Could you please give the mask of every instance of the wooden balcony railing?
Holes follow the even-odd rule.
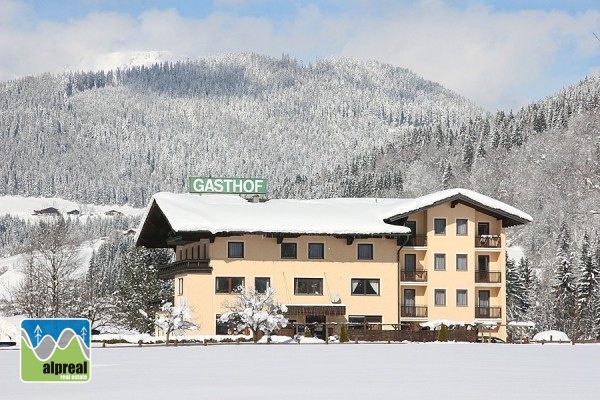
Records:
[[[415,318],[427,318],[428,314],[428,307],[426,306],[406,305],[402,305],[401,308],[401,317],[406,317],[406,318],[410,317]]]
[[[401,273],[401,281],[406,282],[427,282],[427,271],[425,270],[402,270]]]
[[[427,235],[416,235],[408,238],[408,240],[405,244],[405,246],[412,247],[426,247],[427,245]]]
[[[499,235],[483,235],[479,236],[475,236],[475,247],[478,248],[500,248],[501,246],[501,239]]]
[[[475,274],[475,283],[492,283],[497,284],[501,283],[501,272],[497,271],[476,271]]]
[[[501,307],[482,307],[476,306],[475,309],[475,318],[483,318],[500,319],[502,316]]]
[[[170,279],[174,278],[176,274],[187,272],[195,272],[212,273],[212,268],[209,264],[210,260],[206,259],[200,259],[198,260],[182,260],[178,261],[158,267],[158,274],[159,278],[164,279]]]

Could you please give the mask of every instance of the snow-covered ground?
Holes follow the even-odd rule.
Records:
[[[98,205],[84,204],[58,198],[25,197],[19,196],[0,196],[0,215],[6,215],[8,214],[29,220],[34,220],[40,216],[34,216],[34,210],[41,210],[46,208],[53,207],[66,216],[66,213],[73,210],[79,210],[81,213],[81,217],[97,216],[101,216],[105,213],[112,210],[118,211],[126,215],[135,215],[139,216],[143,214],[146,209],[127,206]]]
[[[69,218],[77,218],[83,221],[89,218],[112,218],[104,213],[114,210],[129,216],[139,216],[143,214],[145,209],[126,206],[80,204],[75,202],[58,198],[48,198],[13,196],[0,196],[0,215],[10,215],[30,221],[35,221],[46,217],[35,216],[33,211],[53,207],[66,217],[68,212],[74,210],[79,210],[82,214]],[[22,276],[18,269],[22,254],[8,257],[0,258],[0,299],[8,299],[10,288],[19,283]],[[101,238],[82,244],[80,248],[80,255],[82,271],[86,270],[94,251],[98,250],[102,242]]]
[[[11,288],[15,287],[21,280],[23,275],[19,270],[20,263],[23,259],[23,255],[17,255],[0,259],[0,299],[9,299]],[[79,257],[81,264],[80,272],[83,273],[87,270],[94,251],[98,250],[104,239],[98,239],[92,241],[84,242],[79,248]]]
[[[597,378],[597,361],[600,357],[600,345],[545,344],[514,345],[504,344],[459,344],[453,343],[397,344],[252,344],[166,347],[162,346],[94,348],[92,352],[91,382],[85,383],[45,384],[21,383],[19,376],[19,350],[0,350],[0,393],[3,400],[42,398],[47,399],[127,399],[136,398],[159,399],[260,399],[271,398],[294,399],[409,399],[554,399],[595,398],[600,391],[600,382]]]

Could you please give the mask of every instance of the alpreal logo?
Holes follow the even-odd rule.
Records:
[[[21,379],[25,382],[88,382],[91,376],[90,323],[87,319],[24,319],[21,324]]]

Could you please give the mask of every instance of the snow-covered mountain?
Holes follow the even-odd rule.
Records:
[[[76,65],[69,65],[65,66],[65,71],[106,71],[120,69],[125,69],[138,66],[150,66],[156,64],[160,64],[167,62],[185,61],[191,58],[187,56],[166,51],[130,51],[128,52],[113,52],[100,54],[96,54],[90,57],[80,59]]]

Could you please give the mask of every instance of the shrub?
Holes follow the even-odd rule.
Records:
[[[304,334],[305,337],[312,337],[312,333],[309,327],[305,327]]]
[[[339,338],[340,343],[350,342],[349,341],[348,333],[346,325],[342,325],[340,335],[340,340]]]
[[[438,334],[438,341],[441,342],[447,342],[448,340],[448,334],[446,325],[442,324],[442,325]]]

